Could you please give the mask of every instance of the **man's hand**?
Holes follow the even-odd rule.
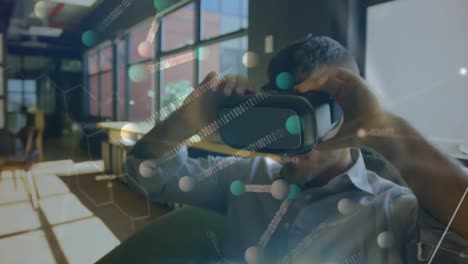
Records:
[[[362,144],[363,137],[360,137],[363,131],[368,131],[369,129],[382,128],[388,118],[388,114],[382,110],[377,98],[370,90],[366,82],[360,77],[345,69],[339,68],[326,68],[321,71],[316,76],[309,79],[294,87],[295,92],[304,93],[311,91],[321,91],[326,93],[333,97],[341,107],[343,111],[343,119],[340,125],[328,135],[326,140],[318,146],[318,149],[333,149],[349,147],[357,147]]]

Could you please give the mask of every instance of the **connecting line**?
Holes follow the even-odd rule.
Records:
[[[286,199],[281,205],[279,209],[276,213],[266,230],[263,234],[258,243],[259,247],[265,248],[274,232],[276,231],[277,227],[287,211],[291,203],[291,199]]]
[[[428,263],[429,264],[431,264],[437,252],[440,247],[442,242],[446,235],[452,223],[466,196],[468,192],[468,187],[467,187],[458,204],[448,224],[443,233],[441,238],[436,246],[432,255]]]

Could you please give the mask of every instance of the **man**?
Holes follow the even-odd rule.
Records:
[[[240,76],[222,82],[212,90],[199,95],[156,126],[137,143],[130,153],[127,164],[129,181],[136,190],[144,190],[151,200],[171,200],[215,210],[228,216],[222,249],[225,257],[233,262],[268,263],[296,261],[300,263],[420,263],[419,261],[438,261],[442,263],[468,263],[468,211],[465,203],[452,217],[468,185],[468,176],[459,164],[450,160],[436,150],[404,120],[382,109],[366,83],[360,78],[356,62],[340,44],[328,37],[308,37],[281,50],[271,61],[268,70],[268,89],[276,90],[276,77],[281,73],[289,73],[294,77],[295,85],[292,89],[296,92],[323,91],[334,97],[343,109],[344,117],[339,128],[328,135],[326,140],[308,154],[285,158],[281,164],[265,157],[244,158],[202,181],[197,181],[191,191],[182,191],[179,187],[179,179],[184,176],[194,177],[225,159],[220,157],[191,159],[184,148],[173,158],[167,159],[162,157],[215,120],[216,107],[222,98],[234,94],[255,93],[255,88]],[[269,185],[279,179],[299,185],[301,190],[297,198],[286,203],[264,193],[247,193],[237,196],[230,192],[230,184],[235,180],[254,185]],[[360,147],[366,147],[379,153],[395,167],[409,188],[383,178],[366,169]],[[376,131],[380,129],[394,133],[387,137],[368,135],[367,131]],[[281,207],[284,214],[277,218],[276,224],[270,224]],[[208,83],[215,77],[210,73],[201,85]],[[270,237],[265,238],[265,231],[272,228]],[[448,233],[442,234],[449,223]]]

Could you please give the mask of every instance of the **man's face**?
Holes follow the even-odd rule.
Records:
[[[332,172],[340,167],[346,166],[346,164],[349,160],[349,149],[319,151],[315,149],[305,154],[290,156],[283,156],[282,160],[283,166],[283,173],[290,179],[294,181],[301,182],[308,181],[316,178],[319,176],[328,172]],[[296,74],[295,80],[298,84],[321,73],[321,71],[315,71],[307,75]]]

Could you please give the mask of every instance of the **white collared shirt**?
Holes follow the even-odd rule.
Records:
[[[286,263],[290,260],[304,260],[308,263],[388,263],[392,264],[405,263],[427,263],[442,236],[445,226],[437,222],[418,206],[417,200],[410,189],[383,178],[366,168],[361,151],[355,149],[351,152],[357,157],[352,167],[346,172],[334,178],[323,187],[304,189],[291,204],[265,248],[265,263]],[[227,216],[226,228],[222,248],[224,257],[235,262],[244,262],[244,253],[247,248],[257,244],[282,202],[276,199],[269,193],[253,193],[247,192],[239,196],[230,193],[230,186],[233,181],[240,180],[246,184],[267,185],[280,178],[282,165],[268,158],[240,159],[228,163],[224,157],[190,158],[185,149],[168,161],[149,160],[156,166],[150,172],[141,168],[141,164],[144,160],[130,156],[127,161],[128,182],[133,189],[146,195],[152,201],[174,201],[215,210]],[[468,241],[450,230],[442,241],[432,263],[468,263]],[[179,189],[179,178],[186,176],[194,178],[195,185],[190,192],[184,192]],[[209,169],[223,163],[228,165],[208,177],[200,176]]]

